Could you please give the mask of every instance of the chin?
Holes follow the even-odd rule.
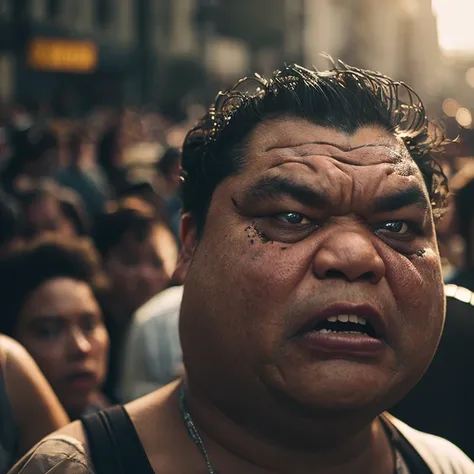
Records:
[[[391,406],[393,398],[393,391],[398,392],[396,385],[391,377],[386,374],[374,372],[360,372],[347,377],[337,373],[332,376],[316,377],[285,378],[285,383],[276,385],[272,384],[283,400],[291,401],[295,406],[299,406],[301,410],[316,413],[331,414],[353,412],[360,412],[369,413],[375,416],[383,412]]]

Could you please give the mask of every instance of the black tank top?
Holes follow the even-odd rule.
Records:
[[[104,411],[81,418],[86,433],[90,455],[95,468],[96,474],[155,474],[153,470],[133,424],[126,410],[121,406],[115,406]],[[411,474],[432,474],[431,470],[415,449],[393,424],[383,414],[380,418],[384,428],[395,449],[401,454]]]

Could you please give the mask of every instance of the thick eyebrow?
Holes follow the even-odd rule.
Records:
[[[255,205],[262,201],[269,199],[279,199],[283,197],[289,197],[309,207],[319,207],[330,206],[331,202],[330,198],[316,189],[303,183],[294,181],[284,177],[278,176],[273,176],[269,177],[263,177],[249,189],[246,192],[239,204],[248,207]],[[372,211],[377,213],[392,212],[405,207],[414,206],[426,210],[431,208],[422,189],[418,186],[414,184],[391,194],[375,198],[372,206]]]
[[[413,184],[392,194],[376,198],[375,199],[372,205],[372,210],[379,213],[395,211],[405,207],[414,206],[423,209],[428,210],[430,206],[423,190],[418,186]]]
[[[330,204],[329,197],[321,193],[316,189],[303,183],[294,181],[284,177],[278,176],[273,176],[269,177],[263,177],[249,189],[246,191],[245,195],[239,204],[249,207],[257,204],[262,201],[269,199],[279,199],[283,197],[289,197],[309,207],[318,206],[326,206]]]

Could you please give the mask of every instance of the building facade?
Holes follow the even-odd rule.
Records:
[[[322,67],[327,66],[327,61],[320,57],[320,51],[327,52],[335,58],[357,66],[376,70],[400,80],[404,80],[417,90],[425,101],[429,103],[436,99],[440,93],[442,80],[440,76],[441,53],[439,48],[436,18],[432,10],[431,0],[306,0],[305,46],[306,63]]]
[[[137,39],[136,4],[133,0],[0,0],[0,56],[1,79],[0,94],[4,101],[17,101],[29,104],[41,102],[52,104],[60,110],[65,108],[80,113],[93,104],[121,103],[125,100],[133,100],[130,83],[135,80]]]
[[[0,99],[33,100],[39,97],[50,101],[73,102],[73,95],[80,96],[79,110],[91,103],[174,103],[191,91],[206,87],[211,91],[241,75],[257,71],[266,75],[283,63],[296,61],[308,66],[327,67],[329,62],[319,54],[324,52],[349,63],[373,69],[408,82],[428,101],[437,96],[442,83],[436,20],[431,9],[431,0],[0,0]],[[44,39],[53,41],[45,45],[40,42]]]

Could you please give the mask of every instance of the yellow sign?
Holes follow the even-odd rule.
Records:
[[[94,71],[98,63],[98,52],[97,47],[93,42],[84,40],[76,40],[49,38],[38,38],[32,40],[29,46],[28,53],[28,64],[32,69],[51,71],[57,71],[81,73],[88,73]]]

